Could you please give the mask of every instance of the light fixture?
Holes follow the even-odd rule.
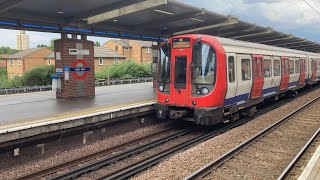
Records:
[[[203,87],[202,89],[201,87],[201,93],[204,94],[204,95],[209,93],[209,89],[207,87]]]
[[[117,22],[119,20],[115,19],[114,18],[113,22]]]
[[[194,18],[190,18],[191,20],[200,22],[204,22],[205,21],[200,19]]]
[[[154,9],[154,11],[161,13],[170,15],[174,15],[174,13],[170,12],[157,9]]]

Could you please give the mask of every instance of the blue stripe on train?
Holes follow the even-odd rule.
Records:
[[[296,82],[292,82],[288,84],[288,88],[292,88],[298,86],[299,82],[297,80]]]
[[[224,104],[225,106],[229,105],[245,100],[249,98],[249,93],[248,93],[246,94],[245,94],[237,96],[227,99],[224,100]]]
[[[270,87],[272,88],[263,89],[262,95],[263,94],[268,94],[273,92],[277,92],[278,91],[278,87]]]

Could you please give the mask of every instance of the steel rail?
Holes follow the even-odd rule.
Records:
[[[177,138],[188,134],[197,130],[193,128],[191,129],[183,130],[177,133],[155,140],[150,143],[146,143],[137,147],[132,148],[120,153],[115,154],[110,157],[106,157],[99,160],[93,163],[91,163],[76,169],[60,175],[50,178],[48,179],[54,180],[58,180],[69,179],[77,177],[82,174],[87,173],[91,171],[96,170],[104,166],[109,165],[115,162],[123,159],[129,156],[142,152],[146,150],[160,145],[166,142]]]
[[[214,169],[218,167],[224,163],[227,160],[231,158],[236,154],[245,148],[249,146],[265,135],[270,132],[277,127],[278,127],[288,120],[291,117],[319,99],[320,97],[320,96],[318,96],[295,110],[278,121],[269,126],[253,137],[246,141],[242,143],[238,146],[234,148],[219,158],[215,160],[210,162],[199,169],[190,175],[184,178],[184,180],[200,179],[209,173]]]
[[[278,180],[286,179],[284,178],[287,177],[292,170],[295,165],[303,155],[310,146],[314,141],[320,133],[320,128],[318,128],[318,129],[314,134],[304,146],[299,152],[293,159],[281,174],[277,179]]]
[[[234,128],[246,123],[255,118],[281,106],[291,101],[289,100],[282,100],[284,101],[280,101],[275,104],[271,106],[266,107],[258,111],[254,116],[245,118],[234,123],[226,126],[221,129],[218,129],[214,131],[201,135],[191,140],[164,151],[161,152],[154,156],[153,157],[142,160],[132,165],[123,168],[113,173],[100,177],[99,179],[109,180],[110,179],[126,179],[152,166],[158,163],[162,160],[176,153],[186,149],[192,146],[205,141]]]
[[[121,144],[110,148],[101,150],[101,151],[77,158],[67,162],[62,163],[57,165],[51,166],[45,169],[41,169],[38,171],[29,174],[25,174],[18,177],[16,178],[19,180],[33,179],[50,174],[56,172],[60,169],[65,168],[79,164],[80,162],[84,162],[90,160],[94,158],[103,156],[108,154],[116,150],[122,149],[122,148],[134,145],[144,141],[148,139],[154,138],[167,133],[173,130],[172,128],[169,128],[162,131],[151,134],[150,135],[135,139],[132,141]]]

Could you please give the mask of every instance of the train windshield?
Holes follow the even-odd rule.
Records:
[[[170,83],[170,46],[166,45],[165,45],[161,47],[160,48],[160,54],[158,68],[158,81],[164,83]]]
[[[209,44],[203,43],[197,43],[193,48],[192,70],[192,83],[194,84],[207,85],[211,85],[215,84],[216,70],[216,55],[215,51]]]

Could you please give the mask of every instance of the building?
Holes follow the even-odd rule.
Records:
[[[104,67],[109,65],[118,63],[123,62],[126,58],[127,57],[123,55],[116,52],[116,51],[109,48],[104,47],[94,46],[94,61],[95,71],[100,70]]]
[[[25,50],[24,50],[12,55],[10,55],[5,58],[7,63],[6,65],[7,67],[7,71],[8,79],[11,79],[16,76],[21,76],[27,71],[32,69],[33,67],[42,65],[46,65],[45,57],[47,57],[52,51],[47,48],[33,48]]]
[[[123,55],[119,54],[115,51],[109,48],[104,47],[94,46],[94,60],[95,70],[100,70],[104,67],[113,64],[122,62],[127,58]],[[53,52],[44,58],[45,60],[45,64],[48,65],[55,65],[55,57]]]
[[[6,54],[0,54],[0,68],[6,68],[7,64],[5,58],[10,55]]]
[[[26,33],[25,35],[25,31],[21,30],[20,30],[16,37],[16,49],[19,51],[29,49],[29,37]]]
[[[55,66],[55,59],[54,52],[51,53],[43,59],[45,59],[45,64],[47,65],[51,65]]]
[[[112,39],[103,45],[105,47],[110,48],[114,50],[118,53],[124,55],[129,60],[133,60],[138,63],[151,63],[152,61],[152,42],[147,41],[129,40],[123,40],[125,39],[120,40],[116,40]]]

